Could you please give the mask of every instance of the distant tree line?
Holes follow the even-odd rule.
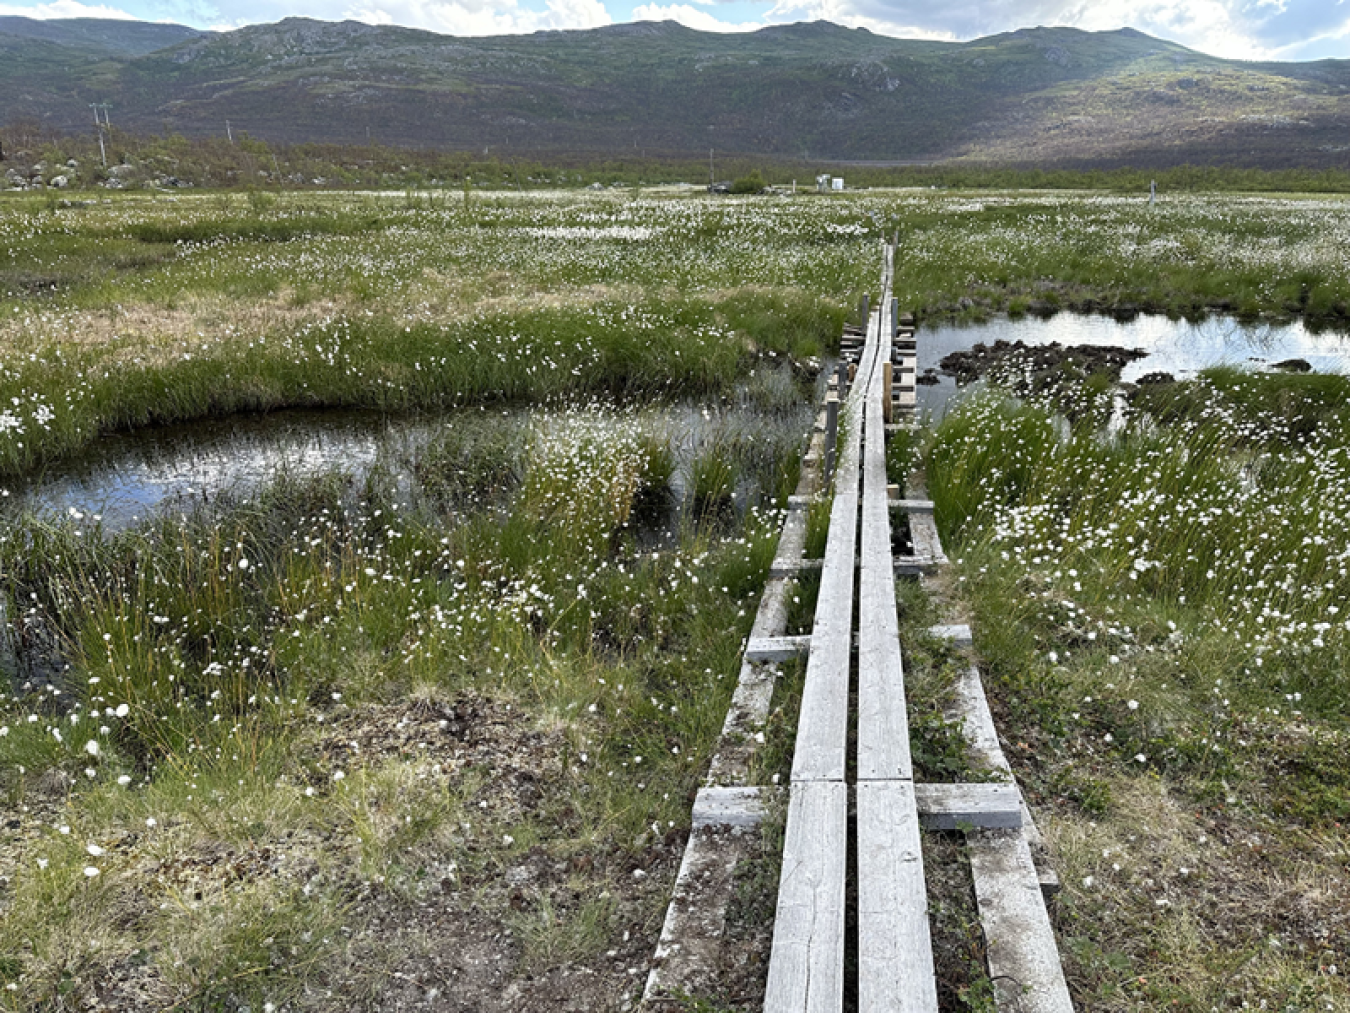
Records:
[[[1167,168],[1080,168],[982,165],[963,163],[891,166],[776,159],[744,154],[716,154],[713,161],[677,153],[635,155],[495,153],[393,147],[384,145],[270,144],[240,131],[232,138],[189,138],[172,132],[159,135],[133,134],[114,127],[103,128],[102,150],[96,133],[64,134],[31,119],[0,125],[0,149],[6,158],[0,172],[0,187],[46,184],[59,173],[73,188],[195,187],[225,189],[356,187],[529,189],[545,187],[610,186],[626,187],[681,182],[696,184],[735,180],[739,191],[756,192],[765,186],[782,188],[796,181],[801,190],[813,189],[815,177],[822,172],[844,177],[850,188],[889,186],[973,189],[1085,189],[1143,193],[1154,180],[1161,191],[1350,192],[1350,170],[1290,168],[1275,170],[1206,165],[1184,165]]]

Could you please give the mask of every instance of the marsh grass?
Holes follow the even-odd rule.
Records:
[[[1077,1000],[1092,1009],[1211,1008],[1341,1009],[1350,999],[1338,974],[1329,971],[1350,935],[1323,892],[1343,860],[1346,786],[1330,757],[1344,748],[1346,629],[1345,436],[1335,377],[1318,380],[1217,371],[1171,390],[1144,396],[1109,430],[1109,393],[1091,384],[1016,400],[996,391],[969,400],[938,427],[926,449],[929,487],[974,620],[991,690],[1019,778],[1048,814],[1052,842],[1065,857],[1065,891],[1056,915]],[[1290,920],[1278,912],[1290,890],[1307,897],[1306,918]],[[1059,414],[1075,396],[1078,423]]]
[[[687,225],[713,209],[676,202],[642,200],[633,205],[487,198],[468,213],[446,206],[402,208],[372,196],[313,197],[241,213],[202,197],[155,203],[128,197],[49,219],[0,213],[0,343],[19,353],[0,356],[0,474],[23,474],[39,463],[72,453],[102,433],[238,412],[294,407],[365,407],[389,411],[598,393],[639,398],[727,393],[749,376],[751,397],[766,405],[788,405],[796,395],[779,372],[757,373],[757,364],[804,363],[832,347],[843,313],[829,293],[846,285],[862,240],[825,257],[810,249],[791,218],[768,225],[775,238],[761,255],[750,255],[744,238],[756,225],[742,221],[711,247],[691,257]]]
[[[343,473],[277,480],[250,500],[222,499],[115,534],[87,527],[88,519],[17,518],[0,541],[7,616],[42,628],[61,662],[55,682],[23,688],[0,703],[0,759],[14,804],[49,814],[56,783],[70,834],[44,829],[9,853],[23,910],[10,908],[2,964],[24,989],[4,997],[16,1009],[37,1009],[57,995],[82,998],[103,979],[140,980],[167,1004],[195,1008],[285,1002],[319,983],[380,991],[348,951],[371,915],[368,898],[416,909],[431,890],[483,890],[538,852],[567,864],[615,854],[649,862],[688,819],[688,801],[720,732],[746,635],[781,524],[777,486],[801,440],[712,444],[738,472],[766,480],[755,501],[711,521],[689,497],[662,549],[640,549],[626,531],[645,488],[670,485],[678,450],[633,411],[591,405],[496,432],[450,434],[425,456],[410,508],[379,471],[359,484]],[[574,902],[565,883],[540,883],[520,911],[485,914],[518,938],[522,974],[598,958],[618,933],[660,926],[624,898],[625,883],[603,880],[612,894]],[[488,735],[498,753],[468,762],[455,751]],[[167,887],[144,871],[158,865]]]

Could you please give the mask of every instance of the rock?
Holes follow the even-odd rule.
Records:
[[[1139,386],[1172,384],[1177,381],[1173,374],[1163,371],[1155,371],[1143,375],[1136,381]]]
[[[1296,373],[1304,373],[1311,372],[1313,367],[1307,360],[1300,358],[1291,358],[1271,365],[1270,369]]]
[[[932,368],[928,368],[923,373],[916,377],[916,384],[929,386],[940,384],[941,380],[936,370]]]
[[[56,188],[64,188],[68,186],[70,182],[68,177],[64,175],[59,175],[52,178],[49,182],[49,186]]]

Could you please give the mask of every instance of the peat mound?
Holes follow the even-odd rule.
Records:
[[[978,343],[969,349],[950,353],[939,362],[941,372],[955,378],[958,384],[965,384],[992,374],[997,378],[1019,375],[1032,381],[1032,386],[1041,387],[1039,380],[1062,374],[1085,376],[1103,373],[1118,382],[1123,368],[1131,362],[1145,357],[1148,353],[1142,350],[1113,346],[1081,345],[1065,346],[1057,342],[1041,345],[1029,345],[1021,340],[1011,342],[1001,339],[992,344]]]

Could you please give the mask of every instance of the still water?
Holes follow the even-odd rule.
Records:
[[[999,340],[1036,345],[1105,345],[1144,350],[1149,355],[1126,366],[1121,379],[1131,383],[1149,372],[1168,372],[1181,380],[1214,365],[1233,365],[1258,369],[1289,358],[1304,358],[1317,372],[1347,372],[1350,365],[1350,335],[1309,332],[1300,321],[1287,324],[1244,324],[1230,317],[1216,317],[1197,323],[1143,315],[1124,323],[1108,317],[1064,314],[1049,319],[1025,318],[1017,320],[1002,319],[983,325],[946,325],[921,329],[918,334],[918,367],[921,374],[928,368],[937,369],[942,358],[951,352],[966,350],[981,342],[990,345]],[[916,399],[921,410],[939,417],[958,390],[953,379],[944,375],[937,386],[919,386]]]
[[[352,411],[293,411],[218,419],[103,438],[81,455],[20,482],[0,483],[0,520],[24,509],[51,516],[99,517],[105,531],[120,530],[159,510],[187,509],[222,496],[245,498],[283,474],[300,477],[338,471],[362,480],[378,467],[403,495],[410,497],[418,454],[447,426],[517,425],[547,417],[552,409],[500,407],[403,417]],[[1319,372],[1344,372],[1350,364],[1350,335],[1313,334],[1300,324],[1246,325],[1222,316],[1198,323],[1143,316],[1124,323],[1106,317],[1062,314],[1050,319],[1001,320],[982,325],[924,327],[918,334],[918,370],[936,369],[943,355],[1000,340],[1030,344],[1111,345],[1142,349],[1149,355],[1126,366],[1122,378],[1129,383],[1150,372],[1166,371],[1181,379],[1211,365],[1230,364],[1256,368],[1288,358],[1304,358]],[[721,404],[680,403],[643,408],[647,422],[666,434],[676,460],[670,488],[676,500],[686,495],[691,463],[707,439],[799,440],[811,425],[811,403],[780,397],[774,405],[757,404],[743,392]],[[917,390],[920,410],[939,417],[958,390],[950,376]],[[784,376],[778,386],[785,396],[790,381]],[[740,487],[737,497],[743,500],[754,491]]]

